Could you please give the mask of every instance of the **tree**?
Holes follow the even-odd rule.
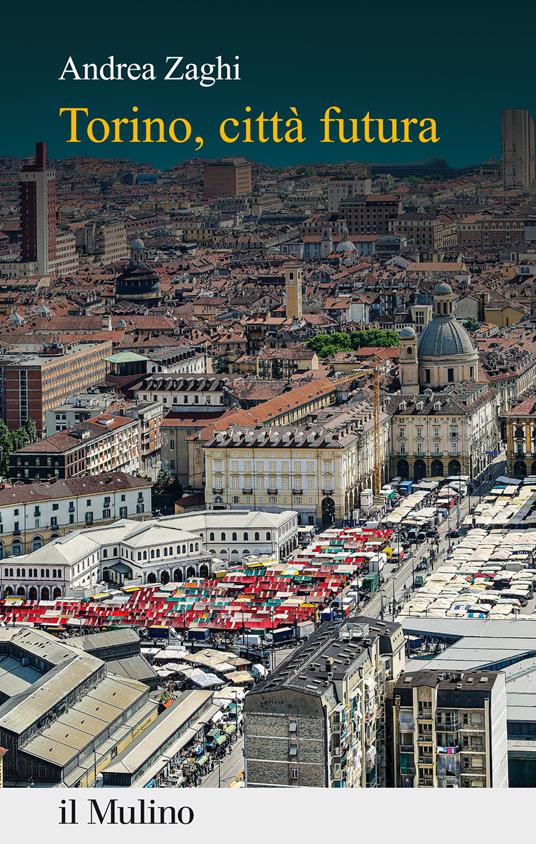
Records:
[[[2,420],[0,420],[0,476],[7,477],[9,473],[10,457],[13,452],[37,440],[38,438],[37,430],[33,420],[28,419],[26,423],[14,431],[10,431]]]
[[[34,420],[29,418],[23,426],[28,436],[30,444],[36,442],[38,438],[37,429]]]
[[[13,438],[11,433],[8,429],[4,422],[0,419],[0,475],[3,477],[8,477],[9,469],[10,456],[13,450]]]
[[[155,488],[161,490],[165,490],[169,486],[172,481],[172,477],[169,471],[162,469],[159,472],[155,482]]]
[[[322,358],[330,357],[339,352],[351,352],[363,347],[380,347],[399,346],[400,341],[397,331],[375,328],[352,331],[351,333],[345,332],[334,332],[330,334],[319,334],[309,340],[306,345]]]
[[[464,320],[463,324],[467,330],[472,332],[478,330],[480,326],[480,323],[476,320],[472,318],[467,318],[469,319]]]

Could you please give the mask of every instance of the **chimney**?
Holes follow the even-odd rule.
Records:
[[[107,314],[105,314],[102,318],[102,330],[105,331],[112,331],[112,319],[111,315]]]

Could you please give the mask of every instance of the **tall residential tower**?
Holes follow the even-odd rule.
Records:
[[[503,178],[504,188],[520,188],[527,191],[535,184],[535,152],[534,121],[529,111],[525,109],[506,109],[502,115],[502,146]]]
[[[20,190],[20,209],[22,234],[21,259],[22,263],[36,263],[38,274],[46,275],[53,269],[56,258],[56,192],[55,171],[47,167],[46,143],[41,142],[36,144],[35,159],[22,167],[19,178]]]

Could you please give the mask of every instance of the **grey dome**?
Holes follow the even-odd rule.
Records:
[[[454,317],[435,317],[425,327],[420,336],[418,347],[418,358],[448,358],[454,356],[467,355],[476,356],[476,351],[466,330]]]
[[[415,331],[410,327],[406,327],[402,329],[401,329],[399,333],[399,337],[402,339],[411,339],[415,338]]]
[[[451,295],[453,292],[452,287],[446,282],[439,282],[435,287],[433,291],[433,295]]]
[[[338,246],[336,251],[340,253],[345,252],[352,252],[356,251],[355,245],[349,240],[345,240],[340,242]]]

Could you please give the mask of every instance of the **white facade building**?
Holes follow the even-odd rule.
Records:
[[[17,557],[38,549],[50,541],[76,528],[100,522],[104,523],[121,518],[149,518],[151,514],[151,481],[118,472],[95,477],[87,476],[52,482],[39,482],[11,487],[0,491],[0,560],[12,556]]]
[[[296,511],[289,510],[276,513],[263,512],[250,510],[234,510],[220,511],[211,510],[170,517],[169,521],[185,530],[201,537],[209,553],[224,560],[239,561],[250,555],[271,555],[278,558],[284,558],[298,545],[298,515]]]
[[[166,409],[194,408],[198,410],[211,411],[214,407],[221,408],[224,404],[224,388],[228,380],[217,376],[183,377],[163,374],[149,376],[141,383],[133,388],[135,396],[137,401],[147,401],[160,402]]]
[[[125,518],[109,525],[72,532],[23,557],[3,561],[0,565],[0,596],[5,597],[11,595],[45,600],[68,596],[79,596],[93,593],[104,582],[137,585],[156,583],[181,582],[190,577],[208,577],[211,572],[211,557],[204,548],[203,542],[198,535],[183,530],[168,520],[153,520],[142,523]]]

